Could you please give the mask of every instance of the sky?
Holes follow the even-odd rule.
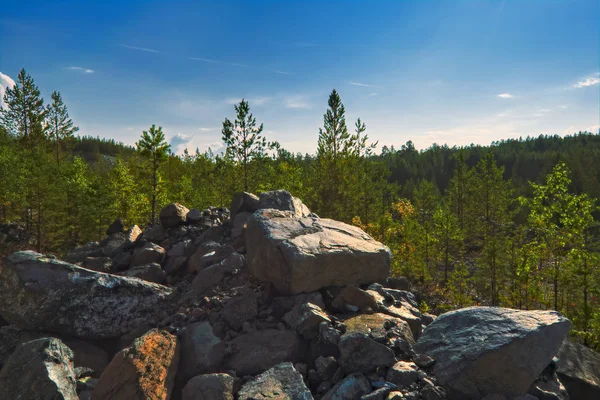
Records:
[[[594,0],[418,1],[205,1],[50,1],[3,0],[0,5],[0,92],[13,83],[22,67],[33,76],[46,100],[54,90],[60,91],[81,134],[106,137],[132,145],[151,124],[161,125],[174,151],[220,149],[222,120],[235,118],[234,104],[245,98],[258,122],[264,123],[264,135],[292,152],[315,153],[329,94],[334,87],[341,95],[350,129],[358,116],[367,124],[368,137],[382,145],[399,147],[410,139],[420,150],[434,143],[451,145],[488,144],[496,140],[548,134],[566,135],[582,130],[600,130],[600,2]]]

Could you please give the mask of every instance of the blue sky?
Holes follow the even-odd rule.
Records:
[[[600,128],[600,2],[575,0],[437,1],[248,1],[244,2],[156,1],[3,1],[0,7],[0,84],[8,85],[23,66],[33,76],[46,99],[53,90],[61,91],[81,134],[108,137],[131,144],[153,123],[162,126],[176,150],[221,146],[221,121],[234,116],[233,104],[243,97],[249,100],[252,112],[265,126],[265,135],[293,152],[314,152],[329,92],[336,87],[345,102],[349,127],[358,116],[366,122],[368,136],[382,144],[398,146],[411,139],[419,149],[435,143],[452,145],[487,144],[498,139],[541,134],[562,134]]]

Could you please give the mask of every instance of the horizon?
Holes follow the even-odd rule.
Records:
[[[280,3],[170,4],[166,7],[157,2],[91,2],[84,4],[8,3],[0,20],[0,92],[14,80],[22,67],[34,77],[47,104],[51,91],[60,91],[81,136],[97,136],[133,145],[151,124],[162,126],[174,152],[213,149],[216,153],[222,147],[221,122],[234,116],[234,104],[245,98],[268,140],[276,141],[293,153],[314,154],[330,91],[337,89],[346,107],[346,120],[350,131],[357,117],[367,123],[367,133],[373,142],[398,148],[410,139],[420,151],[434,144],[450,146],[489,145],[494,141],[556,134],[563,136],[581,131],[597,132],[600,128],[600,68],[598,24],[600,7],[595,1],[574,1],[483,2],[465,1],[431,5],[431,2],[329,3]]]

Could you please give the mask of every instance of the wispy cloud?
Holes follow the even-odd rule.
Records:
[[[95,72],[93,69],[86,68],[78,66],[68,66],[70,67],[66,67],[66,69],[71,71],[75,71],[87,74],[91,74]]]
[[[352,81],[347,83],[354,86],[365,87],[373,87],[373,85],[369,84],[362,83],[358,82],[354,82]]]
[[[232,66],[246,68],[250,67],[249,66],[245,64],[241,63],[235,63],[218,60],[205,58],[201,57],[188,57],[189,60],[198,61],[215,64],[227,65]]]
[[[497,97],[505,99],[508,99],[513,98],[513,95],[512,95],[508,93],[500,93],[502,94],[498,94]]]
[[[126,48],[134,50],[147,52],[156,53],[162,53],[159,51],[154,49],[139,47],[122,44],[119,46]]]
[[[263,96],[264,97],[245,98],[247,99],[243,99],[248,102],[250,106],[257,105],[255,106],[260,106],[265,104],[271,100],[271,97]],[[231,105],[235,105],[239,104],[242,99],[243,98],[233,98],[233,97],[225,100],[225,104]]]
[[[289,109],[310,109],[313,107],[312,106],[304,96],[292,96],[284,98],[284,106]]]
[[[14,80],[7,75],[4,74],[0,72],[0,107],[5,108],[6,108],[6,105],[3,100],[5,92],[8,87],[12,88],[15,84]]]
[[[291,73],[283,71],[277,70],[273,71],[274,73],[284,75],[292,75]]]
[[[584,79],[580,81],[573,85],[574,88],[583,88],[600,84],[600,73],[597,73]]]
[[[371,97],[378,96],[378,93],[373,92],[375,93],[371,93],[367,96]]]
[[[200,130],[198,131],[205,132],[209,132],[214,130],[217,128],[202,127],[198,129]]]

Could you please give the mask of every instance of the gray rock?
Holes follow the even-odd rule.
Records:
[[[152,282],[160,284],[164,282],[166,279],[167,274],[158,263],[151,263],[151,264],[139,266],[134,267],[124,272],[119,274],[123,276],[136,278],[141,279],[145,281]]]
[[[185,381],[194,376],[218,371],[223,361],[225,354],[225,346],[221,341],[214,333],[210,322],[198,322],[186,326],[179,335],[182,350],[178,377]]]
[[[99,272],[110,272],[113,262],[111,258],[107,257],[86,257],[83,261],[82,265],[84,268]]]
[[[340,356],[339,361],[340,365],[347,373],[356,372],[369,372],[379,367],[389,367],[395,364],[395,359],[394,352],[386,346],[375,341],[362,333],[348,333],[343,335],[339,343]]]
[[[133,253],[132,265],[133,267],[151,264],[152,263],[156,263],[160,264],[163,262],[166,252],[164,248],[151,242],[147,242],[141,247],[135,249]]]
[[[225,305],[223,312],[223,318],[228,325],[235,330],[240,330],[244,322],[254,319],[258,314],[258,296],[253,293],[230,299]]]
[[[583,399],[600,399],[600,355],[592,350],[582,345],[565,339],[557,355],[559,359],[557,373],[560,380],[563,384],[572,400]]]
[[[271,308],[272,308],[274,317],[279,319],[296,307],[298,307],[305,303],[311,303],[323,309],[326,308],[321,292],[315,291],[317,292],[306,293],[290,296],[279,296],[274,298],[271,302]]]
[[[88,375],[94,377],[99,377],[110,361],[107,352],[91,343],[87,341],[71,338],[62,339],[63,343],[69,347],[74,352],[74,366],[77,368],[86,368],[94,371]]]
[[[379,311],[407,322],[415,339],[418,339],[421,333],[422,329],[421,314],[417,307],[410,301],[404,297],[401,291],[389,290],[384,291],[385,296],[379,292],[372,290],[366,290],[375,300],[377,302]]]
[[[416,365],[412,362],[403,361],[399,361],[391,367],[388,371],[386,378],[386,380],[395,384],[400,388],[408,387],[413,383],[417,381],[418,377],[418,370]]]
[[[315,365],[319,378],[323,381],[330,381],[333,377],[338,369],[338,363],[334,357],[330,356],[331,357],[318,357],[315,361]]]
[[[198,248],[189,259],[187,269],[189,273],[196,273],[210,266],[218,263],[230,256],[236,250],[231,246],[221,246],[212,241],[204,245],[199,246]]]
[[[4,319],[26,329],[45,330],[82,338],[114,338],[125,334],[156,314],[158,309],[167,305],[172,290],[163,286],[134,279],[95,272],[53,259],[31,251],[15,252],[4,259],[4,267],[0,269],[0,313]]]
[[[226,276],[234,273],[244,268],[246,264],[246,260],[244,256],[238,253],[232,253],[229,257],[217,264],[211,266],[200,271],[196,276],[192,282],[192,288],[194,293],[198,295],[202,294],[208,290],[220,284]]]
[[[292,400],[312,400],[313,398],[310,392],[304,383],[302,376],[294,367],[291,363],[282,363],[270,369],[243,385],[238,395],[238,400],[265,400],[269,399]]]
[[[73,352],[57,338],[42,338],[19,345],[6,362],[0,373],[0,399],[16,399],[41,400],[53,399],[68,400],[78,400],[76,389],[76,380],[73,363]]]
[[[232,200],[231,207],[231,217],[234,218],[236,214],[243,212],[247,212],[252,213],[258,210],[259,204],[259,199],[256,195],[246,192],[240,192],[235,194]]]
[[[89,243],[79,246],[69,252],[65,259],[69,262],[74,263],[78,262],[82,262],[86,257],[99,257],[103,256],[102,250],[98,242],[89,242]]]
[[[253,215],[249,212],[241,212],[237,214],[233,219],[231,235],[234,239],[243,235],[244,235],[248,219]]]
[[[301,200],[291,195],[288,191],[282,190],[276,190],[274,191],[264,192],[259,194],[259,198],[258,209],[272,209],[291,212],[295,218],[299,218],[308,217],[310,214],[310,210],[303,204]]]
[[[332,307],[340,311],[348,311],[348,306],[353,306],[364,311],[370,310],[375,311],[378,309],[378,305],[373,295],[352,285],[348,285],[341,289],[332,302]]]
[[[301,354],[301,343],[296,333],[292,331],[284,331],[273,329],[255,331],[241,334],[231,341],[230,344],[234,352],[230,358],[225,362],[228,369],[235,370],[240,376],[257,374],[283,362],[298,362]]]
[[[106,232],[106,235],[111,235],[115,233],[119,233],[124,231],[124,223],[122,219],[118,218],[109,226]]]
[[[349,400],[360,399],[360,397],[371,392],[371,385],[368,379],[360,373],[354,373],[340,381],[328,392],[325,395],[321,400]]]
[[[143,234],[143,238],[149,241],[151,241],[157,243],[162,242],[166,237],[166,232],[165,227],[161,226],[163,225],[156,224],[144,230]]]
[[[198,223],[202,221],[202,214],[199,210],[194,208],[195,209],[190,209],[186,216],[186,222],[190,224],[194,224]]]
[[[233,394],[234,378],[228,374],[220,373],[201,375],[192,378],[185,386],[182,395],[182,400],[233,400]]]
[[[189,211],[186,207],[180,204],[176,203],[171,203],[164,207],[160,212],[159,217],[161,225],[165,228],[175,228],[186,223],[186,218]]]
[[[119,271],[123,271],[129,268],[131,264],[132,260],[132,254],[129,252],[124,252],[115,256],[112,260],[112,266],[111,270],[114,272]]]
[[[291,218],[290,212],[274,210],[262,210],[256,212],[249,220],[246,232],[246,248],[250,273],[260,280],[271,282],[282,294],[292,294],[314,291],[328,286],[357,285],[386,280],[389,272],[391,254],[389,248],[376,241],[359,228],[328,219]]]
[[[346,333],[362,333],[370,336],[374,338],[399,338],[411,345],[415,343],[412,332],[407,322],[399,318],[394,317],[381,313],[373,314],[361,314],[353,316],[343,321],[346,326]]]
[[[289,312],[285,315],[283,319],[290,328],[295,329],[297,333],[305,339],[309,340],[317,337],[319,333],[319,327],[322,322],[331,323],[331,320],[327,314],[317,305],[310,303],[304,303],[296,306]]]
[[[489,394],[496,393],[511,397],[526,393],[532,383],[550,362],[568,333],[571,323],[559,313],[552,311],[522,311],[504,308],[484,307],[472,307],[447,313],[440,316],[426,328],[414,347],[416,353],[424,353],[436,359],[433,371],[439,382],[449,390],[448,395],[450,399],[480,399]]]

